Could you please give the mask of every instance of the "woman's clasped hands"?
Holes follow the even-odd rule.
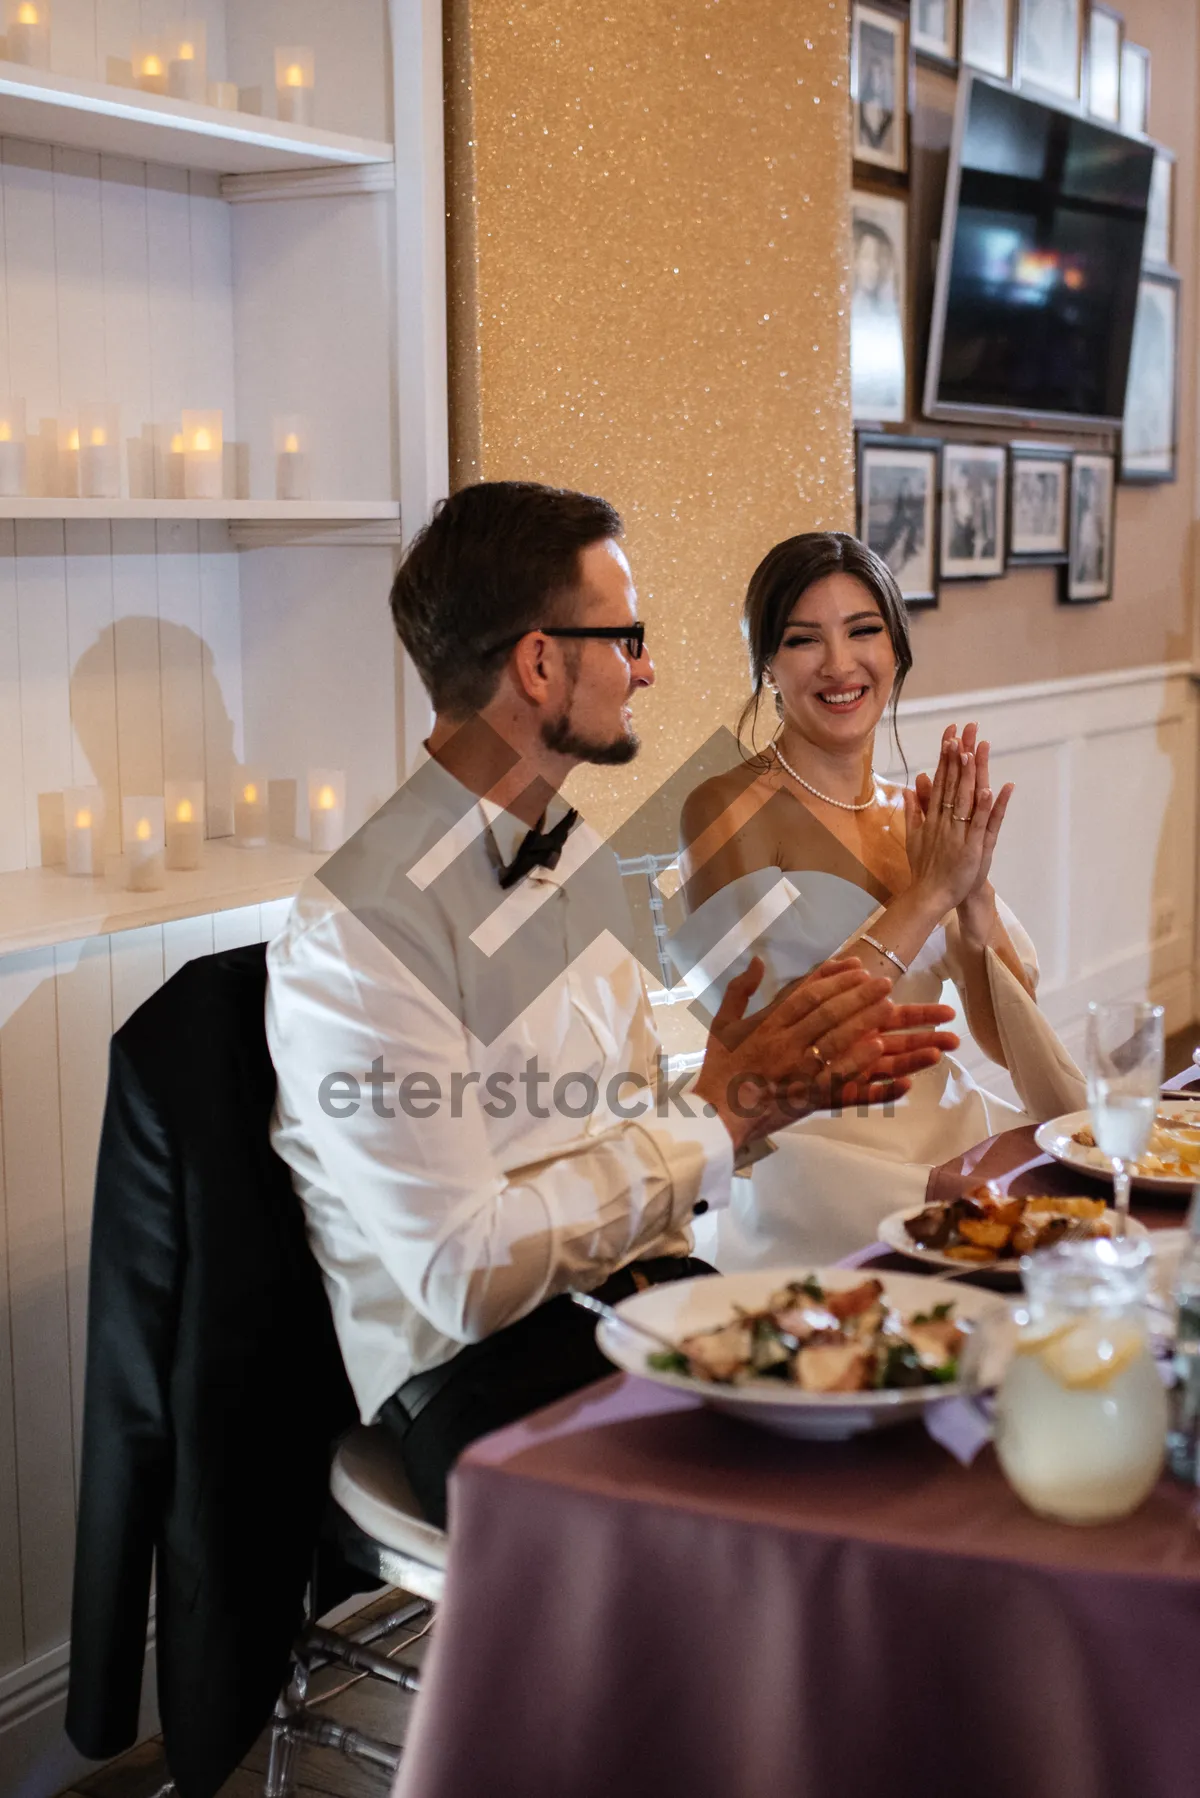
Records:
[[[989,744],[979,740],[976,724],[966,725],[960,740],[953,723],[944,731],[938,765],[933,777],[919,773],[913,787],[904,791],[907,852],[914,885],[940,915],[957,908],[968,917],[975,911],[990,918],[995,906],[989,879],[992,856],[1013,788],[1011,782],[994,795],[989,784]]]

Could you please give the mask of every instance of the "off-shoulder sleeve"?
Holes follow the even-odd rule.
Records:
[[[994,1014],[1008,1072],[1025,1111],[1039,1122],[1084,1107],[1087,1082],[1038,1004],[997,954],[990,947],[985,954]],[[1035,946],[1013,911],[998,897],[997,912],[1032,988],[1036,991],[1040,973]],[[961,987],[961,949],[956,918],[947,926],[947,974]]]

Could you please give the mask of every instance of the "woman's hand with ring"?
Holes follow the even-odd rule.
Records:
[[[944,732],[938,766],[932,781],[905,792],[907,847],[914,887],[927,897],[937,920],[959,905],[977,887],[985,860],[985,842],[994,845],[999,819],[989,840],[987,833],[993,807],[991,793],[980,779],[973,725],[960,743],[953,724]],[[990,865],[990,847],[986,853],[986,865]]]

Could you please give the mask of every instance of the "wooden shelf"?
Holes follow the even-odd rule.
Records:
[[[184,520],[255,521],[274,524],[332,524],[399,520],[399,502],[387,500],[369,501],[345,500],[294,502],[271,500],[175,500],[148,498],[114,500],[24,497],[13,499],[0,498],[0,519],[27,520]]]
[[[0,875],[0,955],[261,903],[291,896],[302,881],[329,858],[302,849],[273,843],[263,850],[241,850],[225,839],[207,842],[203,869],[189,873],[167,873],[165,889],[152,893],[134,893],[108,887],[103,879],[72,878],[60,869],[42,868]]]
[[[100,83],[69,78],[0,61],[0,134],[84,150],[235,175],[256,174],[393,163],[391,144],[167,98]]]

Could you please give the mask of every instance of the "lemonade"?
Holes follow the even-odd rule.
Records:
[[[1148,1281],[1149,1248],[1144,1242],[1101,1242],[1063,1244],[1022,1267],[1030,1297],[997,1398],[995,1446],[1003,1471],[1023,1501],[1039,1513],[1073,1524],[1099,1523],[1128,1515],[1148,1496],[1162,1468],[1168,1419],[1167,1397],[1148,1345],[1142,1308]]]
[[[1007,1478],[1030,1509],[1074,1524],[1100,1522],[1125,1516],[1135,1509],[1151,1491],[1162,1466],[1167,1422],[1167,1397],[1143,1335],[1128,1325],[1119,1325],[1103,1338],[1089,1325],[1075,1325],[1041,1347],[1019,1343],[997,1398],[996,1450]],[[1111,1349],[1111,1358],[1099,1358],[1097,1348]]]

